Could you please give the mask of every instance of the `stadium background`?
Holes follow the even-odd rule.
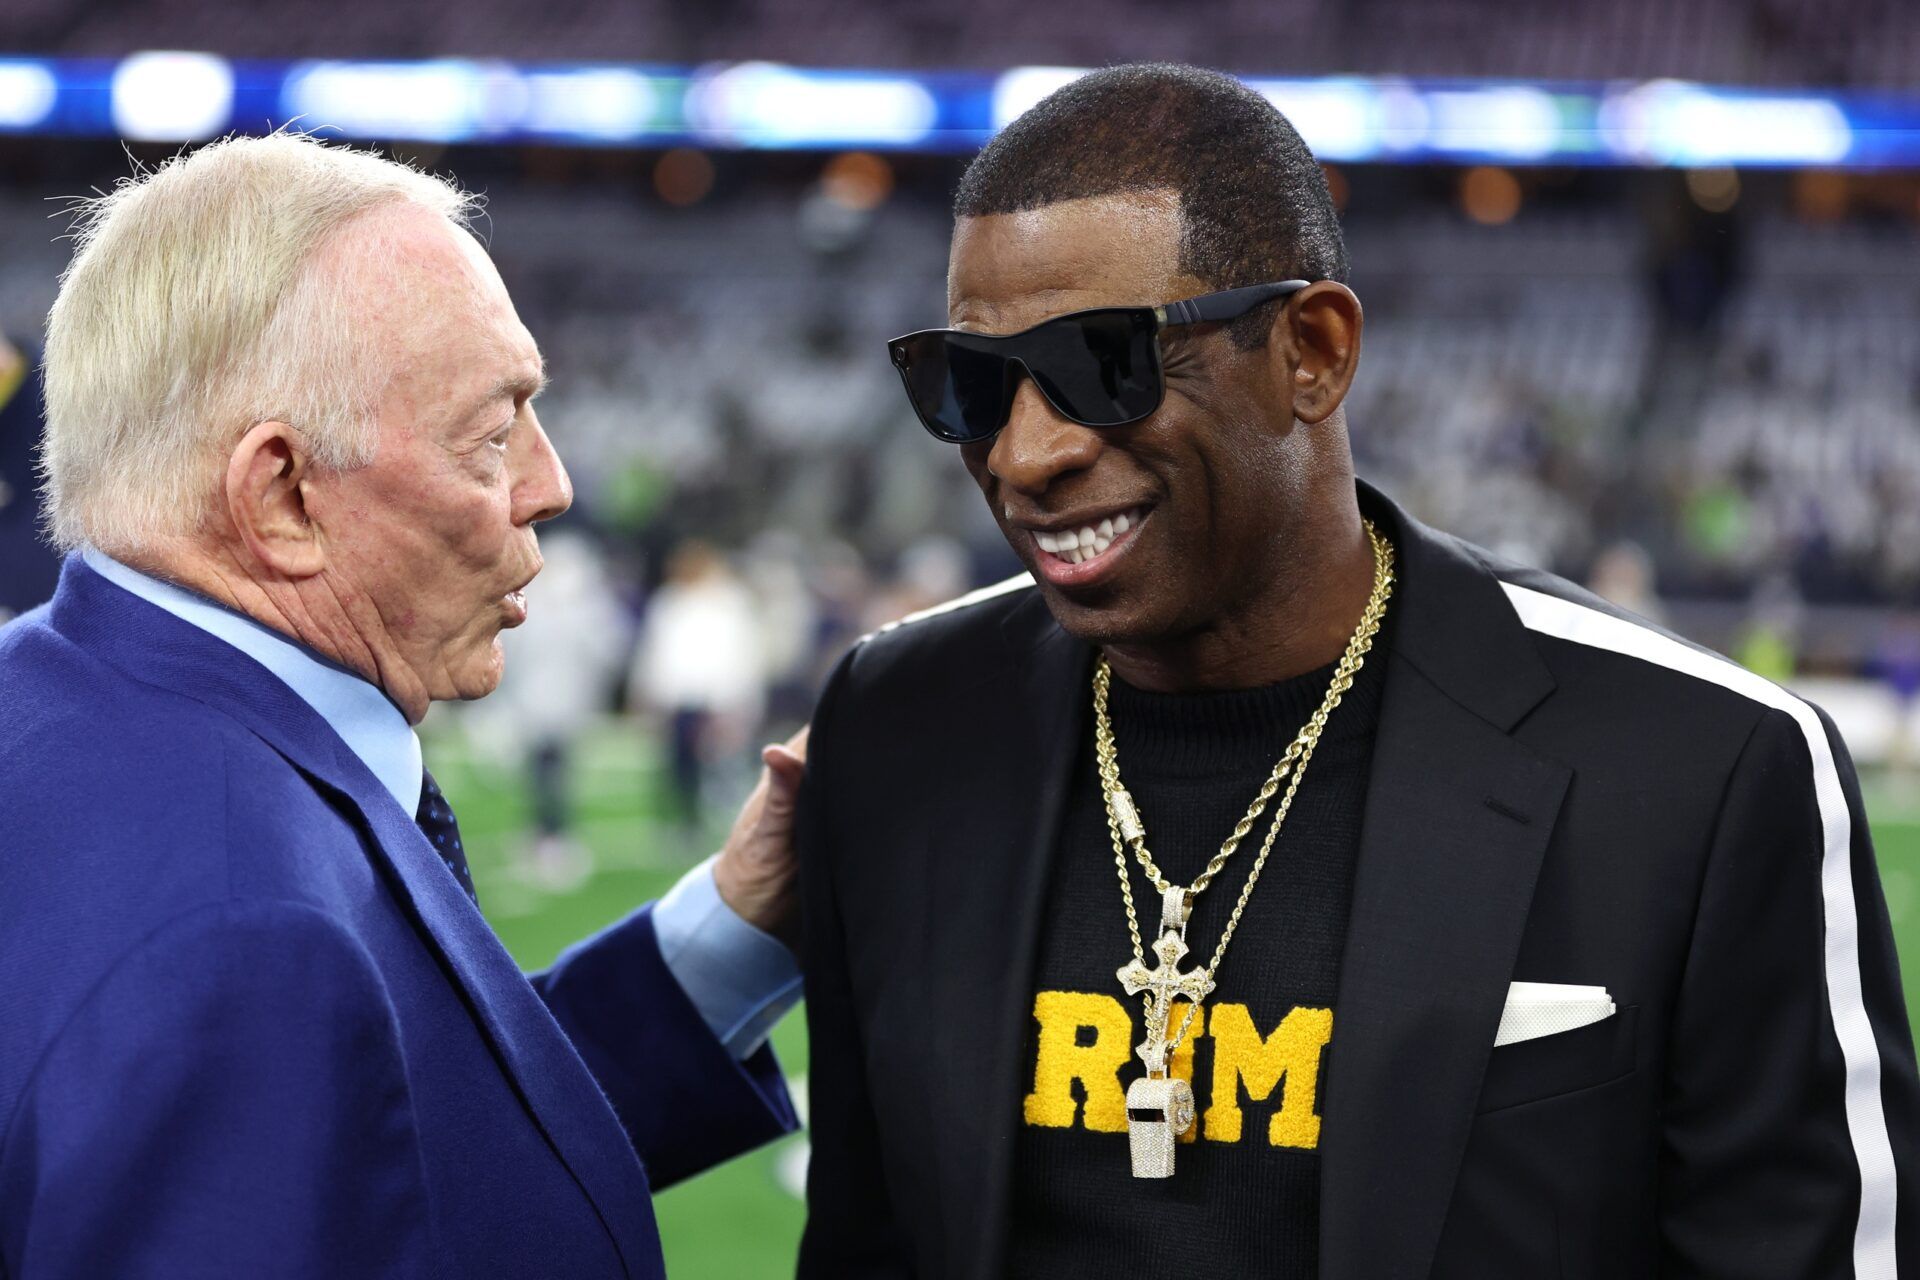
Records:
[[[1584,14],[1515,14],[1483,0],[1211,0],[1031,6],[1010,0],[907,9],[873,0],[747,0],[283,6],[215,0],[122,4],[12,0],[0,18],[0,330],[30,357],[65,256],[59,198],[107,186],[128,168],[229,128],[333,126],[487,193],[483,232],[553,371],[541,416],[574,473],[579,504],[546,541],[550,559],[496,699],[433,712],[425,727],[428,760],[459,810],[486,915],[527,967],[660,891],[718,840],[751,779],[752,746],[802,722],[825,666],[865,629],[1015,569],[956,460],[911,421],[880,340],[941,319],[948,199],[968,149],[1006,103],[972,103],[969,129],[879,128],[899,79],[807,77],[764,64],[901,73],[935,94],[1036,93],[1071,68],[1145,58],[1182,59],[1291,82],[1275,91],[1328,163],[1369,325],[1351,419],[1360,468],[1432,523],[1576,578],[1811,694],[1836,714],[1861,764],[1888,897],[1920,1010],[1920,341],[1920,14],[1890,3],[1625,0]],[[665,1193],[658,1204],[673,1275],[742,1278],[787,1274],[801,1219],[802,1138]],[[31,492],[4,468],[32,427],[17,405],[1,424],[0,585],[25,579]],[[700,100],[676,123],[623,127],[640,91],[678,85]],[[320,58],[340,76],[249,117],[243,107]],[[496,97],[503,83],[535,88],[548,116],[501,125]],[[1413,111],[1466,114],[1418,146],[1395,134]],[[805,1075],[804,1028],[791,1017],[775,1037],[795,1075]],[[232,59],[223,115],[199,102],[217,58]],[[216,59],[130,58],[152,49],[202,51]],[[1607,95],[1642,115],[1579,112]]]

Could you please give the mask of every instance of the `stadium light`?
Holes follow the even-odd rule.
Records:
[[[110,92],[113,127],[124,138],[141,141],[190,141],[212,137],[229,128],[235,86],[232,68],[226,60],[209,54],[178,52],[146,52],[124,59],[113,72]]]
[[[1609,96],[1598,112],[1599,127],[1610,148],[1623,159],[1642,164],[1687,167],[1738,165],[1775,166],[1842,163],[1855,142],[1845,111],[1831,98],[1802,94],[1777,94],[1709,88],[1676,81],[1654,81]]]
[[[52,113],[57,98],[58,84],[54,73],[46,64],[28,60],[0,59],[0,131],[31,131],[42,125]]]
[[[562,139],[574,137],[604,142],[636,141],[666,129],[661,116],[662,94],[653,76],[629,68],[607,67],[528,72],[529,105],[522,125],[529,131]]]
[[[1249,81],[1250,87],[1261,93],[1291,121],[1318,158],[1331,161],[1360,161],[1379,155],[1383,148],[1387,122],[1383,117],[1384,100],[1363,80],[1344,78],[1282,79]]]
[[[1539,87],[1520,85],[1435,90],[1425,95],[1432,122],[1424,144],[1430,150],[1467,155],[1478,154],[1516,162],[1541,161],[1561,149],[1567,137],[1557,98]]]
[[[198,53],[151,52],[120,60],[0,58],[0,132],[113,135],[139,140],[194,140],[234,129],[258,131],[289,123],[372,141],[547,143],[558,145],[963,151],[977,147],[1047,94],[1087,73],[1083,68],[1026,65],[995,73],[807,69],[760,62],[689,68],[602,64],[523,64],[475,60],[240,62]],[[1814,165],[1861,169],[1920,166],[1920,95],[1883,95],[1718,87],[1679,82],[1550,83],[1333,76],[1252,78],[1246,82],[1286,113],[1321,159],[1331,162],[1697,167]]]
[[[288,74],[281,100],[285,114],[308,128],[338,131],[350,137],[449,142],[467,139],[479,129],[483,116],[483,76],[475,64],[451,60],[412,63],[364,63],[331,61],[297,64]]]
[[[685,111],[692,130],[704,141],[717,145],[765,148],[815,148],[857,145],[906,147],[922,142],[934,131],[939,105],[930,89],[913,77],[860,72],[804,71],[768,63],[747,63],[704,74],[690,87]]]
[[[992,91],[991,130],[996,133],[1048,95],[1088,73],[1089,69],[1054,66],[1033,66],[1013,69],[997,76]]]

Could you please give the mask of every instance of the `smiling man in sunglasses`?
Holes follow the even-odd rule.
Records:
[[[1322,174],[1299,137],[1265,100],[1222,75],[1145,65],[1087,75],[1018,119],[973,161],[957,197],[946,327],[897,338],[889,349],[920,423],[959,452],[1029,574],[869,638],[840,665],[817,712],[801,815],[814,1147],[802,1275],[960,1277],[1885,1276],[1918,1264],[1915,1066],[1885,907],[1850,762],[1829,721],[1807,704],[1572,587],[1423,527],[1353,475],[1343,402],[1358,370],[1363,321]]]

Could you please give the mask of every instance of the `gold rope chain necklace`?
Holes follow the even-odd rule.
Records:
[[[1133,949],[1133,959],[1116,973],[1128,995],[1144,995],[1145,1041],[1136,1049],[1148,1072],[1128,1088],[1127,1100],[1133,1173],[1137,1177],[1171,1177],[1177,1137],[1193,1125],[1194,1107],[1190,1083],[1169,1076],[1169,1063],[1191,1026],[1203,999],[1214,990],[1216,973],[1279,834],[1327,722],[1361,668],[1381,624],[1394,582],[1394,547],[1369,520],[1364,522],[1375,563],[1371,596],[1319,707],[1288,745],[1261,789],[1220,850],[1190,886],[1174,885],[1163,876],[1147,849],[1144,825],[1132,797],[1121,782],[1109,710],[1111,670],[1103,654],[1096,663],[1093,679],[1097,763]],[[1247,879],[1209,963],[1183,974],[1176,965],[1190,951],[1184,937],[1193,906],[1259,821],[1284,781],[1287,785]],[[1162,899],[1161,933],[1152,948],[1158,965],[1147,968],[1126,858],[1129,848]],[[1189,1005],[1178,1029],[1169,1037],[1172,1008],[1177,997]]]

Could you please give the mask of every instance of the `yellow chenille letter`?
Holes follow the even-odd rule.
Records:
[[[1092,1131],[1125,1132],[1128,1127],[1124,1094],[1118,1075],[1132,1053],[1132,1021],[1125,1007],[1110,995],[1043,990],[1035,995],[1034,1016],[1039,1025],[1033,1092],[1024,1100],[1024,1117],[1029,1125],[1068,1129],[1074,1124],[1078,1105],[1070,1084],[1080,1080],[1086,1096],[1084,1127]],[[1080,1029],[1089,1028],[1094,1032],[1092,1044],[1079,1044]]]
[[[1249,1100],[1263,1101],[1285,1081],[1280,1109],[1270,1118],[1269,1141],[1274,1146],[1316,1149],[1322,1121],[1316,1113],[1318,1072],[1322,1050],[1332,1039],[1332,1011],[1300,1007],[1289,1012],[1271,1036],[1261,1038],[1245,1005],[1224,1003],[1213,1008],[1210,1031],[1215,1045],[1212,1096],[1203,1121],[1208,1141],[1237,1142],[1243,1133],[1238,1084],[1244,1080]]]

